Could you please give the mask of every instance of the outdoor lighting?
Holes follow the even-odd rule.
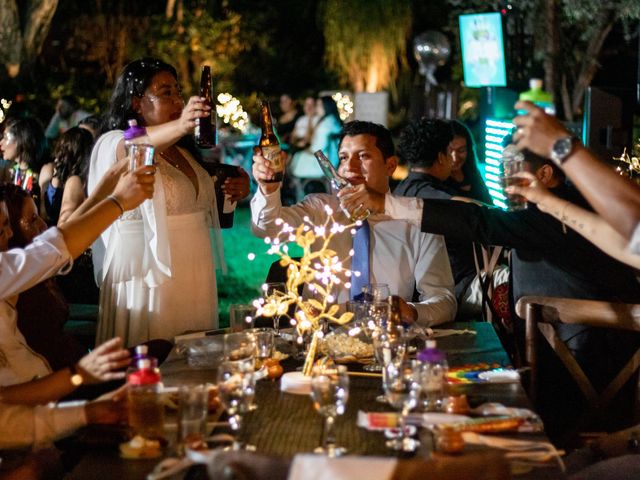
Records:
[[[240,103],[240,101],[228,93],[220,93],[217,98],[218,103],[216,106],[217,115],[223,120],[223,122],[244,133],[247,129],[249,125],[249,121],[248,114],[243,109]]]
[[[12,102],[6,99],[2,98],[1,100],[0,98],[0,123],[2,123],[5,119],[5,111],[9,109],[12,103]]]
[[[485,123],[484,138],[484,142],[485,150],[484,155],[486,164],[484,175],[485,183],[492,198],[494,205],[498,206],[502,208],[506,208],[506,200],[500,180],[500,163],[502,155],[504,138],[512,132],[514,124],[509,121],[501,120],[496,120],[487,118]]]
[[[336,103],[339,113],[340,118],[343,122],[349,118],[354,112],[354,106],[353,102],[348,94],[344,94],[340,92],[336,92],[332,97],[332,98]]]

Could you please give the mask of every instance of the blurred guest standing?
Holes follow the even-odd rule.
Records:
[[[312,133],[319,119],[316,113],[316,99],[313,97],[306,97],[304,101],[303,108],[304,114],[297,119],[292,133],[291,142],[291,147],[297,151],[298,150],[306,148],[310,145]]]
[[[192,137],[196,118],[209,115],[209,108],[200,97],[191,97],[185,107],[174,67],[158,59],[142,58],[127,65],[117,81],[111,100],[107,121],[108,132],[98,139],[92,153],[89,180],[89,192],[113,163],[125,156],[123,132],[129,119],[136,119],[139,125],[145,126],[149,141],[156,149],[155,161],[158,168],[153,201],[147,202],[130,214],[125,214],[94,244],[93,253],[97,279],[101,285],[100,311],[97,342],[120,335],[128,346],[153,338],[171,339],[183,331],[214,328],[218,325],[217,296],[214,265],[222,266],[223,258],[213,180],[195,159],[200,158]],[[228,180],[222,188],[235,201],[248,194],[248,175]],[[214,250],[210,238],[209,227],[214,228]]]
[[[50,121],[45,132],[47,139],[53,140],[70,128],[78,125],[80,121],[89,116],[90,113],[80,109],[77,99],[71,95],[65,95],[57,101],[55,112]]]
[[[277,130],[281,141],[288,144],[291,143],[291,135],[297,120],[301,115],[297,105],[290,95],[284,93],[280,98],[280,106],[281,114],[278,119]]]

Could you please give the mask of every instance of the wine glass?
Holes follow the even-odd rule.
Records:
[[[401,437],[386,441],[386,446],[391,449],[408,452],[412,452],[416,450],[421,443],[417,440],[412,438],[407,435],[406,420],[408,413],[418,405],[420,399],[421,385],[421,372],[419,362],[413,361],[405,361],[401,362],[390,362],[384,366],[383,383],[388,403],[393,407],[401,411],[399,422],[401,433]]]
[[[389,326],[386,328],[381,328],[377,330],[373,338],[374,355],[377,363],[378,369],[382,371],[383,381],[386,374],[385,367],[391,363],[397,364],[401,363],[405,360],[406,350],[406,341],[402,334],[402,327],[396,326]],[[379,395],[375,398],[378,402],[385,403],[388,401],[386,395]]]
[[[330,457],[335,457],[346,453],[346,449],[336,445],[334,430],[335,417],[345,412],[349,394],[349,380],[346,367],[342,365],[338,366],[319,365],[313,368],[311,382],[311,397],[314,407],[325,419],[321,446],[315,449],[313,453],[323,453]]]
[[[368,336],[372,338],[375,353],[376,339],[384,332],[387,327],[387,323],[389,311],[389,305],[386,301],[379,302],[375,302],[366,302],[366,313],[365,330]],[[363,367],[364,370],[370,372],[378,372],[382,370],[383,363],[378,361],[378,357],[374,356],[374,363]]]
[[[278,298],[283,295],[286,291],[286,286],[284,282],[270,282],[262,285],[262,289],[264,293],[264,298],[267,303],[277,303]],[[279,336],[279,329],[280,315],[276,313],[273,318],[274,324],[274,331],[276,336]]]
[[[229,421],[231,429],[235,432],[235,439],[231,449],[236,450],[254,450],[255,447],[243,444],[240,440],[240,432],[242,425],[243,415],[253,409],[253,402],[255,395],[255,380],[253,364],[242,361],[227,361],[222,362],[218,370],[218,388],[220,401],[229,415]]]
[[[389,286],[385,283],[372,283],[363,287],[364,298],[369,301],[380,302],[387,301],[387,300],[391,294]]]
[[[270,328],[255,328],[248,331],[254,336],[255,344],[255,368],[258,369],[262,368],[263,362],[272,356],[274,347],[274,331]]]

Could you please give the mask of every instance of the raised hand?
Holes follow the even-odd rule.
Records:
[[[130,360],[130,355],[128,350],[122,348],[122,340],[116,337],[100,345],[88,354],[81,358],[77,365],[77,369],[87,384],[93,384],[113,380],[125,378],[125,372],[120,370],[127,366]]]
[[[156,170],[156,166],[142,166],[133,171],[124,173],[119,179],[114,189],[112,194],[118,201],[125,211],[133,209],[140,205],[144,200],[152,198],[154,190],[154,184],[155,180],[154,175]]]
[[[343,188],[337,193],[340,200],[342,207],[351,213],[358,211],[368,210],[372,213],[383,213],[385,204],[385,194],[376,191],[368,187],[365,183]]]
[[[187,135],[192,133],[196,125],[196,119],[210,115],[211,107],[205,103],[205,98],[197,96],[191,96],[182,111],[179,121],[179,128],[182,132],[182,136]]]
[[[520,101],[515,104],[516,110],[524,110],[528,113],[515,117],[513,123],[518,127],[516,131],[513,135],[513,141],[519,149],[527,149],[536,154],[549,159],[555,141],[571,134],[554,116],[546,114],[543,109],[536,106],[532,103],[527,101]]]
[[[262,191],[267,194],[272,193],[278,189],[280,185],[280,182],[269,183],[268,181],[272,179],[276,172],[271,167],[271,162],[264,157],[259,147],[254,147],[253,164],[252,170],[254,178],[258,183]],[[287,156],[286,152],[280,152],[284,163]]]

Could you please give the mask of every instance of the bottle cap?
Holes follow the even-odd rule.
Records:
[[[135,352],[136,356],[146,356],[148,353],[148,346],[143,344],[144,345],[139,345],[135,347]]]
[[[148,358],[145,358],[138,360],[137,365],[138,369],[130,374],[127,379],[127,382],[132,385],[150,385],[159,383],[161,380],[161,376],[159,372],[155,367],[154,359]]]
[[[129,127],[124,133],[124,140],[130,140],[137,137],[144,136],[146,133],[146,128],[137,125],[137,120],[133,119],[128,120]]]
[[[445,360],[445,353],[437,348],[428,346],[417,355],[417,359],[422,362],[427,363],[441,362]]]
[[[535,90],[541,90],[543,86],[543,80],[538,78],[531,78],[529,81],[529,85],[530,89]]]

